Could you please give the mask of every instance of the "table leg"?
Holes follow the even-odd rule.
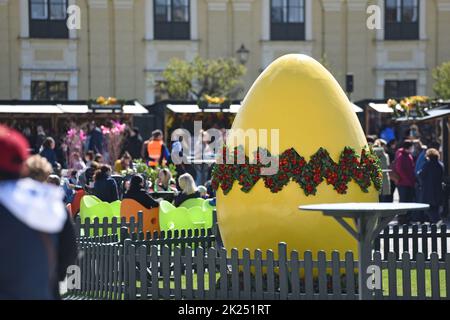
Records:
[[[376,219],[370,218],[362,217],[357,220],[357,227],[359,236],[358,247],[359,263],[358,274],[359,294],[360,300],[370,300],[373,296],[372,291],[368,288],[367,284],[368,276],[367,272],[368,268],[371,264],[372,257],[372,232],[375,227],[376,223]]]
[[[372,294],[367,285],[367,278],[368,280],[367,270],[370,264],[371,258],[370,259],[371,249],[370,240],[363,238],[358,242],[359,264],[358,276],[359,292],[360,300],[367,300],[372,298]]]

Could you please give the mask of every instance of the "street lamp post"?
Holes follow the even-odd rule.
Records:
[[[236,52],[238,59],[239,62],[244,65],[247,63],[250,51],[243,45],[245,44],[241,44],[240,48],[239,48]]]

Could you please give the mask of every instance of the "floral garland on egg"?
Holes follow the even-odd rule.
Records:
[[[229,194],[236,180],[240,186],[242,191],[248,193],[259,180],[263,179],[265,187],[270,189],[274,194],[280,191],[291,181],[297,182],[307,196],[316,194],[318,185],[325,181],[328,185],[332,185],[338,194],[346,194],[349,182],[353,180],[357,183],[363,192],[367,193],[372,182],[378,192],[382,186],[382,173],[378,157],[369,149],[363,149],[359,156],[352,147],[347,147],[341,152],[338,163],[334,162],[326,149],[322,148],[312,155],[309,162],[292,148],[285,151],[277,157],[271,156],[267,149],[258,148],[254,153],[256,161],[250,163],[248,158],[245,154],[242,145],[231,150],[224,145],[222,152],[222,164],[215,164],[212,170],[212,187],[216,190],[220,187],[225,194]],[[261,168],[269,167],[270,163],[266,165],[262,164],[260,158],[261,153],[278,161],[278,171],[273,175],[261,175]],[[241,164],[234,163],[241,157],[245,158],[245,162]],[[227,159],[235,159],[232,164],[227,164]]]

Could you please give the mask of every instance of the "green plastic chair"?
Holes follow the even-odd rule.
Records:
[[[159,219],[160,225],[160,231],[179,230],[187,230],[192,229],[193,225],[190,220],[188,214],[188,209],[180,207],[169,211],[169,212],[162,211],[160,207],[160,215]]]
[[[100,226],[103,224],[105,217],[108,223],[112,223],[113,217],[117,217],[118,227],[119,229],[120,225],[120,209],[121,201],[116,201],[112,203],[104,202],[98,198],[90,195],[86,195],[81,199],[80,210],[80,215],[81,221],[83,224],[88,217],[93,224],[94,219],[98,217]],[[114,234],[111,227],[107,229],[107,234]],[[94,236],[94,231],[92,228],[89,233],[89,236]],[[98,235],[101,236],[103,235],[103,229],[100,229]],[[118,230],[115,230],[114,233],[118,233]],[[84,235],[84,232],[81,234]]]
[[[80,205],[80,210],[79,215],[81,219],[82,223],[83,222],[88,218],[92,219],[90,218],[94,215],[91,209],[93,208],[100,203],[101,203],[101,200],[95,196],[90,195],[86,195],[81,198]]]
[[[99,218],[99,224],[101,225],[105,217],[109,217],[111,214],[111,207],[109,203],[103,202],[98,198],[90,195],[86,195],[82,197],[80,205],[80,214],[81,222],[85,223],[87,218],[89,218],[91,224],[93,223],[95,218]],[[95,233],[92,228],[89,233],[89,237],[93,237]],[[103,235],[103,230],[99,230],[98,235]],[[81,235],[85,237],[84,230]]]
[[[210,205],[209,202],[210,201],[205,200],[203,204],[202,210],[203,210],[205,217],[205,228],[207,229],[212,228],[213,224],[213,211],[215,208],[215,207]]]
[[[110,202],[111,212],[109,216],[107,216],[108,220],[108,223],[112,223],[112,220],[115,216],[118,226],[116,230],[112,231],[112,228],[108,228],[108,234],[120,234],[120,222],[121,217],[120,213],[121,205],[121,200],[117,200],[111,203]]]
[[[203,209],[202,207],[196,206],[189,209],[188,210],[188,215],[190,220],[192,224],[193,229],[201,229],[205,228],[206,222],[206,213]]]
[[[80,203],[80,210],[79,215],[82,221],[82,222],[87,218],[89,214],[90,208],[96,205],[101,202],[101,200],[95,196],[90,195],[86,195],[81,198]]]
[[[112,210],[112,214],[111,219],[114,217],[117,217],[119,222],[120,218],[120,216],[121,200],[116,200],[110,204]]]
[[[165,200],[164,200],[160,202],[159,206],[160,210],[160,214],[163,213],[167,213],[177,208],[169,202]]]
[[[180,207],[184,207],[188,209],[198,206],[198,207],[202,207],[205,200],[202,198],[192,198],[194,199],[189,199],[184,201],[184,202],[180,204]]]

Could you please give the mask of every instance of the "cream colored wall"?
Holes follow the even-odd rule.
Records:
[[[244,86],[247,90],[265,66],[284,53],[296,52],[310,54],[318,60],[326,53],[331,70],[340,83],[344,86],[346,73],[353,73],[355,77],[355,90],[352,100],[381,96],[385,77],[418,79],[421,92],[433,96],[431,71],[437,64],[450,60],[450,0],[423,0],[426,13],[424,24],[424,37],[417,41],[389,41],[377,40],[382,33],[366,29],[366,9],[368,4],[377,4],[382,0],[304,0],[312,6],[308,8],[311,32],[306,41],[268,41],[268,10],[263,8],[269,4],[270,0],[197,0],[196,21],[191,30],[197,30],[197,36],[189,41],[156,41],[151,38],[152,18],[149,14],[147,0],[72,0],[81,7],[82,28],[76,32],[76,40],[43,40],[20,38],[22,24],[28,16],[21,16],[21,0],[0,0],[0,99],[22,98],[28,92],[26,87],[33,77],[67,78],[71,80],[70,90],[77,91],[69,95],[81,99],[112,95],[122,98],[137,98],[147,103],[153,102],[153,80],[161,78],[161,72],[173,56],[189,60],[198,55],[210,58],[233,56],[242,43],[250,50],[247,74],[244,78]],[[70,66],[78,70],[48,74],[22,71],[23,66],[60,65],[61,53]]]
[[[87,12],[88,5],[88,1],[81,1],[77,0],[77,4],[80,8],[82,13],[81,16],[81,23],[82,29],[77,31],[78,52],[77,57],[77,63],[80,67],[80,71],[78,75],[79,84],[78,87],[78,97],[89,97],[91,90],[89,89],[93,87],[92,80],[88,71],[89,62],[88,55],[89,50],[88,45],[88,27],[88,14],[82,14]]]
[[[10,51],[11,47],[9,29],[9,25],[11,21],[9,15],[9,9],[8,3],[4,2],[0,2],[0,43],[2,44],[0,47],[0,97],[10,96],[11,92],[10,73],[10,63],[11,53]]]
[[[11,1],[0,0],[0,66],[0,99],[20,99],[20,79],[19,75],[20,53],[20,49],[18,39],[20,35],[20,14],[18,1],[11,2]]]

